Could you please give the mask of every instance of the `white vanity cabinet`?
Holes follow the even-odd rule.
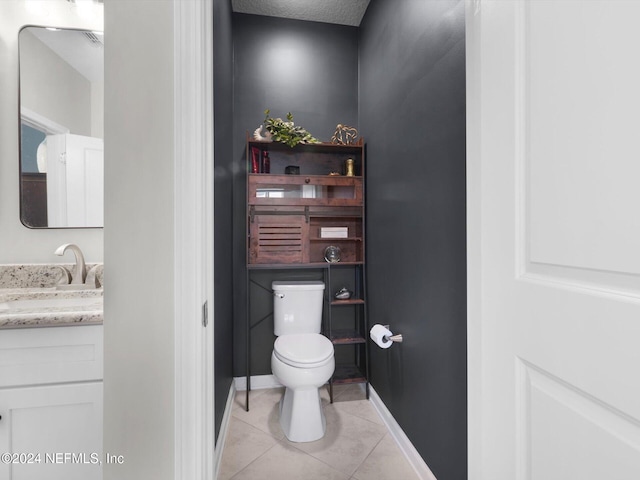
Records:
[[[11,480],[98,480],[102,478],[101,462],[105,461],[102,450],[103,380],[103,325],[81,326],[49,327],[0,330],[0,456],[0,478]]]

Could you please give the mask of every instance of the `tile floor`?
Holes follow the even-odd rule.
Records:
[[[327,388],[322,388],[321,393],[327,424],[326,435],[318,441],[306,443],[288,442],[278,423],[278,403],[283,392],[282,388],[252,391],[250,395],[250,412],[244,410],[245,392],[238,392],[235,399],[220,468],[218,480],[414,480],[418,477],[397,446],[373,407],[365,398],[361,385],[334,386],[334,403],[330,404]]]

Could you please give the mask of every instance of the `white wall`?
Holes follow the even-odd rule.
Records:
[[[123,465],[106,465],[104,480],[174,479],[174,412],[175,398],[174,377],[174,214],[173,1],[130,0],[126,2],[105,0],[105,196],[105,274],[109,287],[105,292],[104,449],[108,452],[125,456]]]
[[[92,104],[91,89],[91,83],[82,75],[48,47],[32,33],[24,29],[20,34],[20,102],[22,106],[59,124],[69,129],[71,133],[80,135],[91,136],[91,108]]]
[[[88,262],[103,262],[103,229],[47,229],[35,230],[24,227],[20,221],[19,190],[19,179],[18,68],[18,31],[25,25],[57,26],[65,28],[102,29],[102,21],[98,18],[81,18],[74,6],[65,0],[48,0],[29,4],[22,0],[2,0],[0,8],[0,72],[2,72],[2,87],[0,93],[0,174],[0,264],[15,263],[51,263],[61,261],[70,261],[53,255],[53,251],[62,243],[73,242],[80,245]],[[38,8],[30,11],[29,6],[35,4]]]
[[[91,82],[91,131],[90,136],[98,138],[104,138],[104,82]]]

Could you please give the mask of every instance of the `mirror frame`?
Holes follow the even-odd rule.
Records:
[[[20,35],[25,29],[32,28],[55,29],[60,30],[82,32],[92,32],[92,30],[81,28],[56,27],[43,25],[27,24],[21,27],[18,32],[18,93],[17,97],[18,107],[18,172],[19,216],[21,224],[28,229],[40,230],[47,229],[102,229],[105,225],[99,226],[36,226],[30,225],[25,222],[25,205],[23,201],[24,187],[23,183],[22,160],[22,142],[23,138],[22,127],[23,123],[31,127],[36,127],[40,130],[46,131],[47,134],[58,134],[71,133],[70,129],[55,122],[27,108],[22,108],[22,83],[21,56]],[[27,114],[23,116],[25,109]]]

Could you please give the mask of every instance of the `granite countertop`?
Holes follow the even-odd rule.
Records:
[[[54,287],[46,288],[0,288],[0,329],[81,325],[88,325],[103,324],[103,289],[71,290],[58,290]]]

